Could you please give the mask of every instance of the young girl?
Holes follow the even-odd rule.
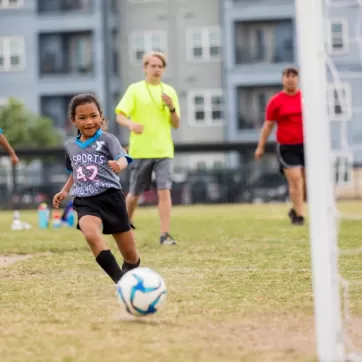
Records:
[[[19,161],[19,160],[14,150],[10,144],[9,143],[7,139],[4,135],[2,130],[0,127],[0,144],[8,153],[10,157],[11,161],[13,165],[17,164]]]
[[[66,197],[69,192],[74,196],[73,207],[78,216],[78,223],[77,227],[84,235],[97,262],[116,284],[127,270],[139,267],[140,262],[129,220],[124,198],[117,174],[124,170],[132,160],[124,151],[116,137],[101,130],[102,120],[102,114],[100,106],[96,98],[90,94],[81,94],[74,97],[69,104],[69,116],[79,131],[78,136],[65,143],[66,157],[66,168],[71,174],[63,189],[53,197],[53,207],[58,208],[60,203]],[[122,270],[100,233],[103,224],[103,234],[112,234],[124,259]]]

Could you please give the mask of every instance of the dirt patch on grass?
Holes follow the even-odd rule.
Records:
[[[29,254],[27,255],[0,255],[0,267],[6,267],[20,261],[23,261],[29,259],[33,257],[34,256]]]
[[[266,362],[306,362],[315,361],[316,351],[314,317],[310,316],[292,316],[288,315],[260,316],[252,316],[248,318],[220,321],[211,321],[205,324],[199,323],[192,328],[181,325],[176,326],[156,319],[139,319],[122,314],[121,322],[154,325],[178,329],[176,333],[170,333],[164,340],[170,342],[175,338],[191,348],[198,349],[208,356],[219,356],[213,360],[221,361]]]
[[[246,361],[252,360],[255,355],[260,362],[265,361],[315,361],[316,351],[315,321],[313,316],[269,316],[264,318],[257,317],[249,320],[229,321],[209,324],[203,328],[202,339],[209,341],[217,341],[219,345],[238,350],[244,356]],[[346,353],[349,354],[355,352],[361,353],[362,341],[362,318],[358,317],[351,317],[348,324],[344,324],[346,336],[353,345],[346,343]],[[214,342],[210,347],[211,349],[216,347]]]
[[[204,338],[216,340],[216,334],[218,343],[222,345],[228,344],[241,350],[246,354],[258,352],[262,354],[276,353],[287,356],[302,356],[308,359],[315,357],[315,340],[314,321],[313,317],[302,316],[300,317],[282,316],[268,317],[263,318],[257,317],[255,319],[223,322],[209,324],[204,330]]]

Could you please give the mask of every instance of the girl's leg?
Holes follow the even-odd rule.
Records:
[[[124,272],[136,268],[140,265],[140,259],[139,255],[137,251],[134,235],[132,231],[130,231],[114,234],[113,233],[113,237],[116,242],[119,249],[124,259],[123,268],[122,268]]]
[[[97,262],[101,267],[110,277],[116,284],[119,281],[123,274],[123,273],[115,258],[109,248],[105,242],[101,233],[101,228],[102,220],[98,217],[90,215],[84,215],[79,220],[79,227],[84,235],[93,254],[96,258]]]

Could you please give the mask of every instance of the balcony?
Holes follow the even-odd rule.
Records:
[[[94,52],[93,45],[93,37],[92,32],[71,32],[67,33],[39,34],[39,68],[40,76],[43,77],[53,75],[77,75],[81,76],[88,75],[93,75],[94,61],[93,56]]]
[[[267,64],[290,63],[294,62],[294,34],[292,20],[282,20],[280,21],[248,22],[240,21],[236,22],[234,27],[235,33],[235,65],[258,64]]]
[[[237,95],[237,128],[239,131],[248,130],[257,130],[261,128],[265,119],[265,110],[270,99],[273,95],[281,90],[281,86],[273,86],[241,87],[237,87],[236,91]]]
[[[93,0],[38,0],[37,2],[38,14],[53,14],[71,12],[93,12]]]
[[[55,128],[64,136],[67,137],[73,136],[76,134],[76,130],[74,126],[69,118],[67,113],[68,105],[70,101],[74,95],[70,95],[48,96],[41,96],[40,99],[41,110],[41,114],[51,119]]]

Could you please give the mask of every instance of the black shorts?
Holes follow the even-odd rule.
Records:
[[[127,210],[124,195],[120,190],[110,189],[105,192],[98,195],[87,197],[75,197],[73,203],[73,207],[78,216],[78,220],[77,229],[80,230],[79,221],[83,216],[90,215],[98,217],[103,221],[103,234],[107,235],[120,233],[129,231],[131,228]]]
[[[305,167],[304,144],[277,144],[277,155],[280,166],[280,172],[284,174],[284,169],[298,167]]]

